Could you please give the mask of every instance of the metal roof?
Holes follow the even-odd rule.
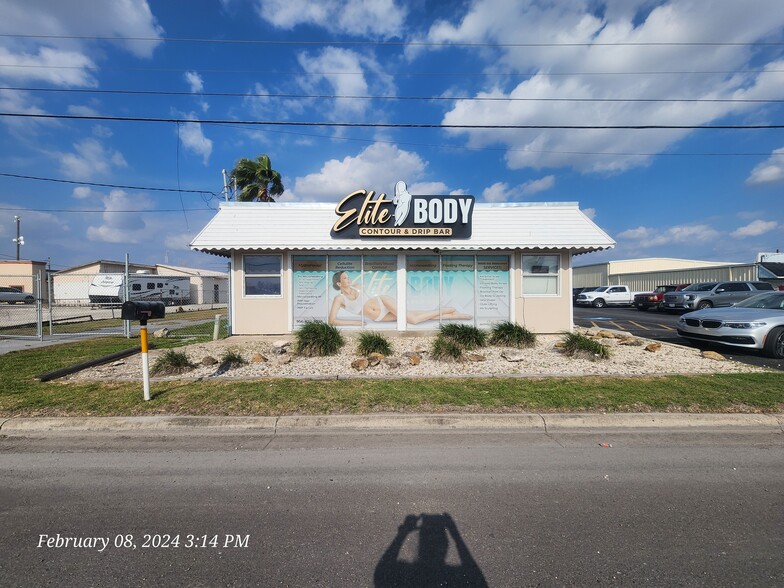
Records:
[[[566,249],[576,254],[612,248],[616,243],[580,210],[577,203],[538,203],[474,204],[471,239],[419,238],[404,239],[398,238],[339,239],[331,237],[330,231],[337,218],[334,203],[264,203],[222,202],[218,212],[190,244],[192,249],[228,257],[232,250],[322,250],[329,251],[352,250],[453,250]]]

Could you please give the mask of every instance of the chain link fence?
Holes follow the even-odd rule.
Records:
[[[121,319],[121,306],[125,300],[141,300],[162,301],[166,306],[166,318],[158,320],[148,326],[151,331],[167,330],[167,336],[196,341],[209,340],[214,336],[223,337],[228,336],[228,280],[216,277],[194,278],[186,276],[168,276],[153,274],[50,273],[44,280],[39,276],[23,277],[0,274],[0,337],[22,337],[35,339],[83,336],[135,336],[138,332],[138,325]]]

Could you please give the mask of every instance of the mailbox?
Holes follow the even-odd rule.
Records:
[[[140,321],[145,325],[147,320],[165,318],[165,306],[163,302],[157,301],[127,301],[122,304],[121,317],[124,320]]]

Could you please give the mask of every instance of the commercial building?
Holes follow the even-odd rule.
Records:
[[[0,286],[5,287],[12,287],[22,291],[32,293],[36,298],[40,298],[45,301],[48,301],[46,283],[47,262],[24,260],[0,260]]]
[[[191,243],[191,248],[231,259],[231,321],[234,334],[288,334],[308,320],[327,321],[340,327],[384,331],[423,331],[436,329],[446,321],[487,327],[499,321],[515,321],[543,334],[572,329],[572,256],[613,247],[615,242],[579,210],[577,203],[479,204],[470,196],[429,196],[408,194],[403,182],[397,184],[394,198],[359,189],[336,203],[223,203],[215,216]]]
[[[592,287],[606,285],[627,285],[634,291],[650,291],[659,285],[724,281],[768,281],[775,287],[784,286],[784,263],[777,263],[767,259],[775,259],[771,253],[768,258],[761,254],[756,263],[709,262],[705,261],[663,258],[650,258],[613,261],[574,267],[574,287]]]

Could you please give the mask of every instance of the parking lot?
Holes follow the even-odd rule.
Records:
[[[757,366],[784,371],[784,361],[765,357],[759,352],[704,343],[698,346],[678,336],[676,325],[681,313],[669,313],[652,310],[646,311],[639,311],[633,307],[607,307],[599,309],[598,308],[574,306],[574,322],[576,326],[606,328],[627,331],[637,336],[668,343],[714,350],[733,360]]]

